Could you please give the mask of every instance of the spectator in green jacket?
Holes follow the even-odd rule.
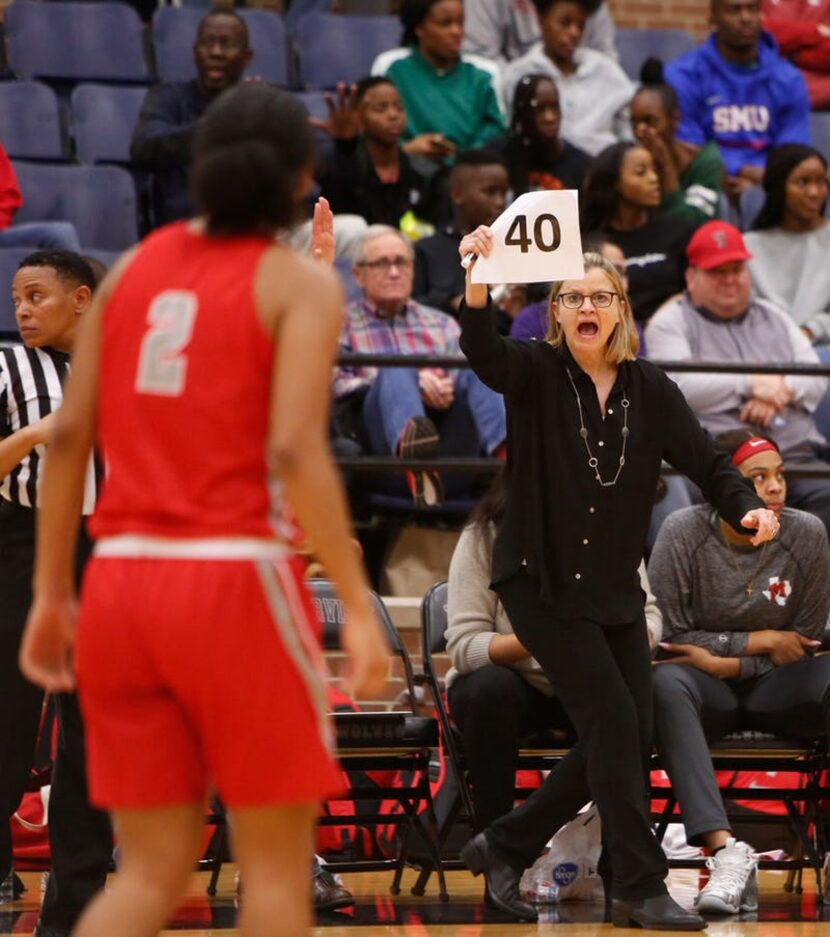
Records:
[[[407,119],[404,141],[419,138],[419,153],[440,160],[453,156],[456,150],[478,148],[494,137],[504,133],[504,121],[497,97],[498,68],[487,60],[461,53],[464,21],[464,10],[461,0],[401,0],[400,16],[404,29],[403,48],[383,53],[374,61],[372,75],[386,75],[396,86],[403,101]]]
[[[671,86],[664,82],[662,61],[650,58],[644,63],[641,75],[641,87],[632,100],[630,107],[632,130],[638,142],[651,152],[660,179],[662,198],[660,206],[663,211],[685,217],[697,226],[719,217],[720,196],[724,177],[724,168],[717,145],[711,141],[702,147],[680,141],[675,134],[681,117],[677,95]]]

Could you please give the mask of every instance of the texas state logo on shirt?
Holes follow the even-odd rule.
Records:
[[[761,592],[767,600],[773,601],[780,606],[785,606],[788,598],[792,592],[792,587],[789,580],[780,580],[778,576],[769,577],[769,587]]]

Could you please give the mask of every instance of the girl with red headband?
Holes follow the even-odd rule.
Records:
[[[812,657],[821,644],[830,608],[830,552],[823,523],[811,514],[786,507],[786,480],[781,455],[775,443],[742,429],[717,437],[716,445],[729,453],[741,474],[753,481],[757,493],[781,521],[780,536],[757,549],[715,514],[710,505],[698,505],[671,514],[660,530],[649,565],[649,576],[664,617],[664,660],[654,665],[656,744],[678,799],[689,843],[711,849],[709,881],[697,897],[699,912],[732,914],[757,908],[756,860],[749,845],[736,839],[726,817],[708,750],[708,743],[736,730],[755,730],[791,738],[825,738],[830,724],[830,655]]]

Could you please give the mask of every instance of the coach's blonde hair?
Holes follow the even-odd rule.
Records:
[[[591,269],[600,269],[608,278],[618,296],[620,319],[608,339],[605,352],[606,360],[613,364],[635,359],[638,351],[640,342],[634,321],[630,302],[621,276],[617,269],[599,253],[589,252],[584,254],[584,266],[586,272]],[[571,281],[558,281],[553,284],[549,299],[548,312],[548,330],[545,339],[556,348],[564,342],[564,333],[555,313],[558,296],[564,284]]]

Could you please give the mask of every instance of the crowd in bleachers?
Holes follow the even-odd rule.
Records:
[[[532,189],[579,189],[583,237],[596,236],[624,265],[640,336],[652,315],[686,289],[689,242],[696,228],[718,217],[748,230],[753,293],[780,306],[810,340],[802,361],[823,353],[830,294],[817,261],[825,238],[826,177],[820,113],[811,113],[806,80],[763,27],[769,19],[779,35],[794,4],[712,3],[710,38],[698,46],[683,32],[616,30],[607,4],[595,0],[535,0],[533,5],[500,0],[401,0],[396,15],[334,15],[324,3],[295,0],[281,16],[271,10],[194,5],[140,8],[148,23],[124,3],[63,3],[14,0],[5,19],[9,81],[0,82],[0,143],[6,151],[0,238],[0,268],[9,276],[26,246],[67,246],[109,265],[120,251],[154,228],[192,214],[187,165],[195,127],[213,97],[240,81],[264,81],[291,89],[307,106],[318,144],[316,192],[327,198],[335,214],[336,265],[351,305],[344,321],[343,351],[453,352],[454,343],[429,337],[443,315],[456,318],[465,280],[455,254],[461,237],[498,216],[512,198]],[[394,418],[410,435],[381,433],[368,381],[336,379],[334,429],[339,452],[405,456],[504,454],[503,417],[483,418],[460,387],[462,372],[422,368],[413,372],[421,386]],[[544,337],[544,287],[512,285],[497,288],[501,332]],[[418,504],[440,505],[446,483],[465,505],[481,491],[468,480],[409,473],[409,488]],[[367,260],[388,237],[378,225],[398,229],[411,244]],[[370,483],[375,498],[410,501],[397,480]],[[794,422],[759,406],[752,411],[773,434]],[[306,218],[285,234],[295,247],[308,249],[312,223]],[[407,314],[378,313],[378,295],[384,293]],[[788,400],[812,427],[809,438],[819,445],[810,406]],[[727,360],[746,361],[759,353],[742,344]],[[12,311],[4,304],[3,334],[14,336]],[[466,428],[448,433],[461,411]],[[382,384],[408,372],[383,374]]]

